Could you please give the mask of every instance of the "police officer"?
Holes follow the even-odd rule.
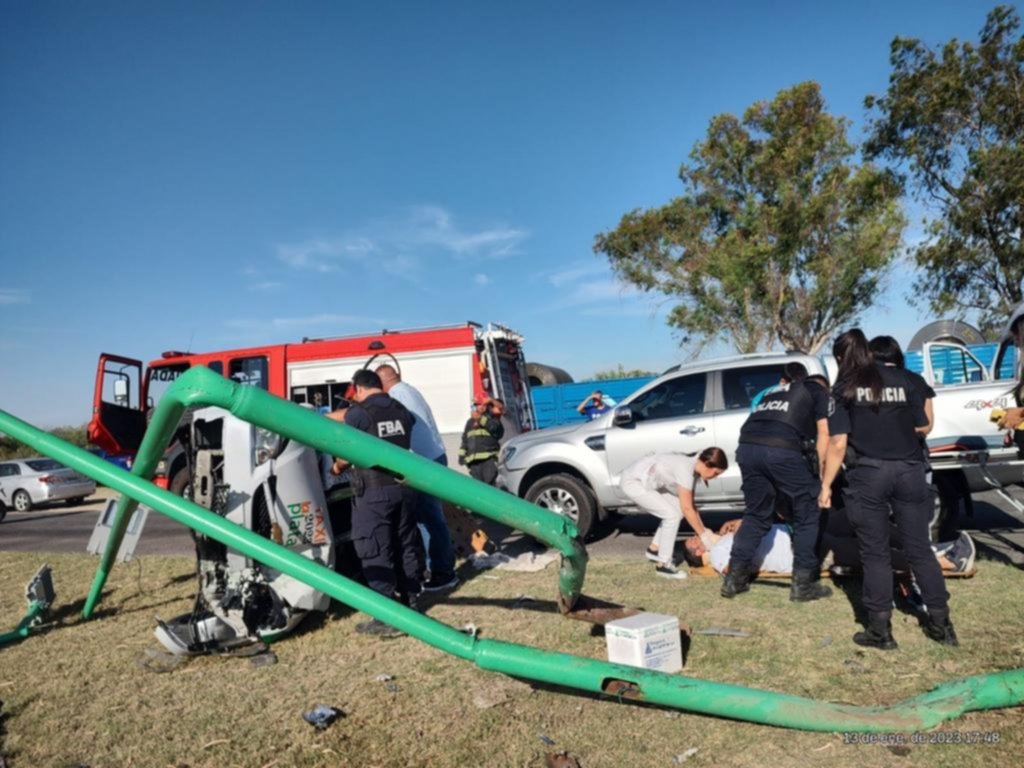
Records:
[[[729,568],[720,594],[728,599],[748,590],[755,573],[752,564],[757,548],[774,523],[777,496],[781,494],[792,508],[794,556],[790,600],[803,602],[828,597],[833,591],[816,580],[820,572],[819,561],[815,553],[820,514],[816,501],[820,488],[817,466],[807,454],[814,443],[823,455],[827,439],[828,394],[819,384],[806,381],[807,372],[802,364],[792,363],[787,366],[785,383],[766,393],[741,428],[737,458],[741,471],[745,508],[743,523],[736,535],[730,557]]]
[[[413,511],[406,501],[409,497],[392,475],[376,469],[356,468],[353,474],[353,512],[352,527],[353,545],[360,559],[364,576],[372,589],[388,597],[397,597],[411,605],[419,591],[423,568],[423,553]],[[354,403],[345,414],[344,423],[404,449],[409,449],[414,418],[406,408],[383,391],[381,378],[370,370],[359,370],[353,375]],[[376,619],[357,625],[357,631],[366,634],[386,635],[395,632],[389,625]]]
[[[891,630],[893,583],[890,547],[890,507],[907,559],[929,613],[921,628],[929,638],[952,647],[959,644],[949,616],[948,599],[941,570],[929,543],[928,527],[933,507],[925,477],[926,466],[915,430],[928,424],[921,390],[906,372],[896,367],[880,365],[874,360],[863,333],[857,328],[840,335],[832,350],[840,366],[830,405],[829,440],[819,505],[824,508],[831,507],[831,483],[845,460],[848,487],[843,491],[847,514],[857,536],[863,567],[863,603],[868,615],[865,629],[852,637],[856,644],[890,651],[898,647]]]

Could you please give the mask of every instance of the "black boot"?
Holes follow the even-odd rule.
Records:
[[[752,571],[749,565],[745,564],[730,562],[729,566],[729,570],[726,575],[720,591],[720,595],[725,598],[732,598],[741,593],[749,590],[752,579]]]
[[[955,647],[959,646],[959,642],[952,624],[948,617],[942,618],[934,618],[930,616],[922,623],[922,629],[925,635],[931,639],[944,645]]]
[[[808,569],[794,569],[791,584],[790,601],[805,602],[828,597],[832,595],[832,590],[815,579],[815,571]]]
[[[882,650],[895,650],[898,646],[892,635],[890,619],[891,613],[868,613],[868,621],[864,631],[856,633],[853,637],[853,641],[860,646],[876,648]]]

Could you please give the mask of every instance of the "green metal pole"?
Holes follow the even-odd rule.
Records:
[[[821,731],[900,732],[926,729],[968,711],[1019,705],[1024,701],[1024,670],[1012,670],[958,680],[907,701],[888,707],[855,707],[645,670],[500,641],[474,638],[356,584],[321,565],[126,472],[105,461],[0,411],[1,431],[232,548],[442,650],[486,669],[550,684],[728,718],[784,727]]]
[[[26,615],[18,624],[14,630],[0,634],[0,646],[21,640],[29,636],[37,623],[37,620],[48,607],[48,605],[34,601],[29,606]]]
[[[360,466],[387,470],[404,479],[405,484],[522,531],[558,550],[563,555],[559,575],[559,606],[564,612],[572,609],[581,594],[588,556],[572,521],[426,459],[254,387],[236,384],[204,367],[195,367],[180,376],[161,397],[136,457],[131,474],[150,480],[186,406],[216,405],[249,422]],[[84,618],[91,618],[137,502],[123,496],[118,505],[107,544],[82,613]]]

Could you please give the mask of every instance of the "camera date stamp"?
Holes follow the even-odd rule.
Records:
[[[1001,737],[1000,731],[950,730],[936,730],[938,731],[902,733],[874,733],[842,732],[842,740],[844,745],[871,744],[886,746],[968,745],[990,745],[999,744]]]

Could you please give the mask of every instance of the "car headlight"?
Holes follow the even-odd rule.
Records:
[[[278,457],[284,449],[287,443],[287,439],[276,433],[258,427],[254,429],[253,458],[254,466],[258,466],[271,459]]]
[[[508,464],[517,452],[517,448],[514,446],[505,446],[502,450],[500,460],[500,464]]]

